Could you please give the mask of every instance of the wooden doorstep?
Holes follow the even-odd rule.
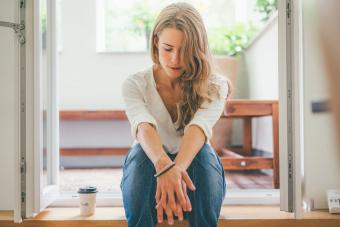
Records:
[[[2,221],[13,220],[14,214],[13,216],[13,211],[0,211],[0,224],[1,222]]]
[[[221,212],[219,226],[234,227],[248,227],[252,226],[257,227],[272,227],[282,227],[286,226],[293,227],[301,226],[316,227],[340,227],[340,215],[330,214],[325,210],[319,211],[315,211],[305,214],[305,218],[302,220],[295,220],[293,214],[280,211],[278,206],[223,206]],[[8,212],[0,212],[0,227],[55,227],[59,226],[66,227],[85,227],[89,226],[98,227],[107,227],[111,226],[120,227],[127,226],[125,219],[123,207],[98,207],[94,215],[89,217],[83,217],[79,216],[79,208],[48,208],[46,209],[34,218],[27,220],[20,224],[15,224],[10,221]],[[182,222],[176,222],[174,226],[180,227],[189,226],[187,221]],[[164,223],[160,225],[160,227],[169,226]],[[5,215],[7,219],[2,218]]]

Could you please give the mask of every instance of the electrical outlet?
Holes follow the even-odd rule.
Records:
[[[331,189],[333,190],[328,190],[327,193],[328,202],[329,212],[332,213],[340,213],[340,190]]]

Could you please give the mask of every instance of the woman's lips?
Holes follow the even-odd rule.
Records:
[[[171,68],[173,70],[181,70],[181,67],[168,67]]]

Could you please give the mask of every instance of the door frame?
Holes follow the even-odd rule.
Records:
[[[295,212],[295,218],[302,218],[302,191],[303,183],[302,179],[303,175],[303,117],[302,98],[303,90],[302,41],[302,0],[278,0],[279,20],[278,24],[279,28],[278,42],[279,46],[279,97],[280,105],[279,109],[280,115],[280,151],[280,184],[281,210],[289,212]],[[39,91],[33,88],[40,82],[37,71],[37,60],[35,44],[37,32],[35,26],[37,18],[36,5],[31,1],[27,1],[27,20],[26,24],[27,28],[27,51],[26,55],[31,58],[33,62],[27,63],[27,67],[26,71],[28,78],[35,83],[28,83],[28,89],[27,93],[33,101],[34,106],[34,110],[30,109],[27,112],[27,119],[31,119],[34,124],[29,126],[26,132],[34,134],[34,145],[26,149],[30,158],[27,159],[27,182],[34,182],[34,172],[37,172],[38,167],[33,164],[39,153],[37,150],[41,146],[41,142],[38,137],[42,135],[38,132],[41,126],[38,121],[37,111],[42,111],[37,107],[41,97]],[[27,195],[32,195],[33,201],[28,201],[27,212],[28,216],[33,215],[41,208],[41,204],[37,205],[31,205],[36,203],[38,194],[36,186],[31,185],[30,189],[27,191]],[[290,19],[286,17],[287,4],[291,4]],[[15,215],[17,215],[19,198],[16,192],[16,210]],[[291,172],[288,172],[288,166],[292,166]],[[18,165],[18,160],[16,160],[16,169]],[[58,86],[57,80],[53,82]],[[55,120],[59,116],[53,116]],[[18,176],[17,168],[16,170],[16,176]],[[54,141],[57,145],[58,140]],[[59,122],[56,122],[56,128]]]
[[[303,40],[303,24],[302,17],[303,11],[302,0],[278,0],[278,9],[283,13],[279,14],[279,43],[279,95],[280,105],[279,109],[280,115],[279,119],[280,123],[280,151],[280,179],[280,210],[295,213],[295,218],[299,219],[303,217],[302,203],[303,193],[302,189],[304,184],[303,179],[304,174],[303,163],[304,146],[303,141],[304,136],[303,125]]]
[[[40,66],[40,51],[39,49],[41,44],[39,20],[39,11],[40,7],[39,0],[34,1],[18,0],[18,9],[23,1],[24,13],[20,12],[16,18],[24,16],[25,22],[25,35],[26,41],[25,46],[26,68],[25,72],[26,76],[26,80],[20,80],[21,93],[25,90],[25,121],[19,121],[19,129],[18,141],[20,145],[15,155],[14,166],[15,181],[14,185],[15,189],[14,202],[14,222],[19,223],[26,218],[33,217],[55,200],[58,196],[58,181],[59,151],[58,147],[59,130],[58,123],[59,111],[50,107],[55,114],[51,115],[50,126],[52,132],[49,136],[51,141],[50,150],[54,153],[51,157],[50,162],[53,163],[50,172],[51,184],[44,188],[42,182],[42,166],[43,162],[42,153],[42,115],[43,111],[42,100],[42,83]],[[53,80],[49,83],[54,85],[51,94],[57,97],[57,86],[58,84],[55,73],[55,65],[54,63],[49,66],[52,72],[51,77]],[[52,47],[49,62],[55,62],[56,50],[55,39],[51,35],[50,42]],[[20,173],[21,164],[22,157],[25,157],[24,163],[25,169],[23,176]],[[52,30],[51,32],[55,32],[55,20],[52,19],[50,23]],[[57,98],[54,103],[50,105],[57,107]],[[48,4],[55,4],[55,0],[51,0]],[[22,77],[18,69],[18,78]],[[19,106],[20,111],[20,100],[18,100]],[[55,17],[52,10],[51,15]],[[49,8],[56,9],[53,6]],[[20,98],[20,91],[18,97]]]
[[[43,186],[43,135],[44,137],[42,120],[44,112],[43,101],[44,97],[43,90],[43,79],[41,76],[43,72],[42,67],[42,59],[40,53],[40,49],[42,45],[40,18],[40,6],[41,0],[35,0],[33,7],[33,22],[34,32],[33,36],[34,44],[34,78],[33,76],[34,83],[33,88],[34,99],[33,103],[34,124],[33,128],[35,137],[34,140],[33,161],[34,165],[33,179],[34,185],[28,189],[32,190],[33,197],[28,206],[33,210],[29,217],[31,217],[38,213],[58,198],[59,194],[59,170],[59,127],[58,95],[57,90],[58,82],[56,72],[57,56],[56,47],[56,36],[50,34],[56,34],[56,29],[55,10],[56,0],[46,0],[47,8],[46,57],[47,61],[46,65],[47,71],[47,94],[45,98],[47,99],[46,111],[47,131],[46,135],[47,165],[46,169],[48,182],[47,186]]]

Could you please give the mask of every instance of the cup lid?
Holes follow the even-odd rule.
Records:
[[[97,188],[93,186],[83,186],[85,187],[80,187],[78,191],[78,193],[95,193],[97,192]]]

